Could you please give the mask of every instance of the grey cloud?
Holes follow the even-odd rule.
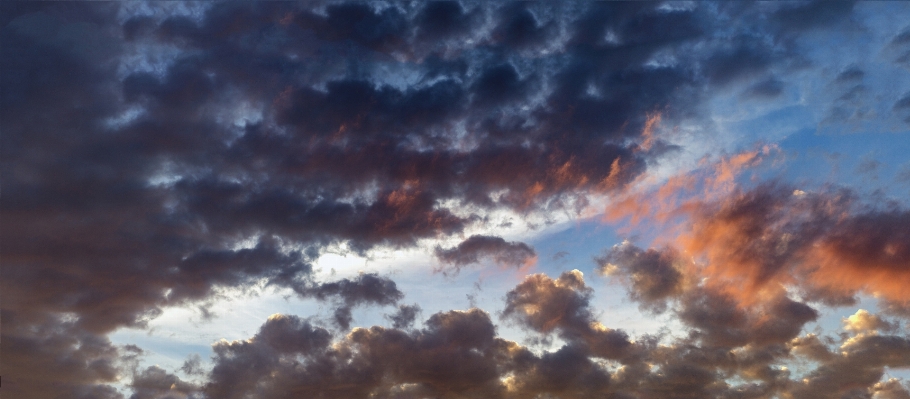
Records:
[[[325,301],[335,301],[337,306],[334,312],[335,323],[343,330],[349,329],[352,321],[352,308],[356,306],[371,305],[395,305],[404,295],[392,280],[372,273],[361,274],[355,279],[342,279],[334,282],[312,283],[293,287],[297,293],[304,297],[310,297]]]
[[[715,18],[728,10],[697,4],[692,9],[667,11],[657,3],[589,3],[538,10],[533,5],[483,6],[453,2],[373,4],[211,3],[193,17],[169,15],[164,9],[149,17],[129,16],[129,9],[118,3],[3,3],[0,118],[4,121],[0,159],[4,180],[0,237],[3,243],[3,352],[29,358],[29,366],[15,372],[5,361],[3,373],[13,393],[55,387],[48,395],[116,397],[108,364],[120,355],[104,336],[120,327],[143,327],[167,306],[185,306],[208,299],[219,288],[265,283],[338,304],[338,324],[348,324],[352,306],[396,304],[402,293],[378,276],[337,282],[314,281],[310,263],[325,246],[344,244],[361,254],[378,247],[410,248],[425,240],[460,234],[483,217],[456,212],[447,205],[457,203],[482,212],[507,208],[520,214],[574,210],[588,195],[616,192],[642,174],[657,153],[642,153],[636,145],[648,114],[659,110],[667,121],[697,118],[709,84],[729,84],[762,75],[795,52],[766,47],[740,29],[774,36],[781,33],[761,23],[739,29],[720,47],[711,38]],[[584,345],[608,358],[621,357],[626,338],[617,330],[592,330],[583,286],[559,277],[566,286],[554,291],[580,312],[556,324],[576,344],[560,356],[574,360],[589,394],[602,390],[603,370],[574,355]],[[251,374],[273,367],[271,347],[237,343],[238,356],[250,356]],[[433,394],[465,386],[434,386],[430,377],[407,377],[425,384],[417,394],[405,386],[388,388],[387,395]],[[835,24],[849,15],[850,8],[840,5],[807,19],[814,29]],[[814,9],[787,6],[775,17],[783,27]],[[508,243],[508,262],[534,255],[530,247]],[[479,368],[489,392],[502,389],[490,370]],[[662,54],[676,55],[678,62],[655,66],[648,63]],[[902,258],[880,256],[882,268],[894,271]],[[876,253],[875,243],[831,242],[846,248],[861,244]],[[243,378],[241,392],[264,389]],[[543,381],[528,386],[561,388]],[[154,48],[165,52],[143,59]],[[376,333],[391,340],[398,333]]]
[[[856,1],[838,1],[834,2],[824,1],[812,1],[795,5],[785,4],[772,15],[783,31],[799,32],[804,30],[835,26],[843,21],[848,20],[851,15]]]
[[[132,348],[119,348],[111,343],[107,337],[98,335],[80,328],[71,321],[44,315],[28,315],[6,310],[2,313],[3,323],[3,374],[8,380],[4,392],[8,395],[23,399],[57,397],[102,398],[123,398],[113,387],[104,384],[114,382],[121,371],[121,357],[133,354]],[[53,385],[46,382],[55,381]]]
[[[204,373],[201,367],[201,357],[197,354],[191,354],[184,362],[180,369],[184,373],[188,375],[200,375]]]
[[[602,256],[594,259],[599,266],[598,270],[602,273],[628,279],[630,284],[629,294],[632,299],[640,303],[644,308],[660,313],[666,310],[667,305],[666,301],[680,294],[684,288],[684,276],[673,264],[678,261],[678,254],[670,250],[659,251],[653,249],[643,250],[631,244],[625,243],[612,248]]]
[[[589,306],[592,290],[586,286],[582,274],[576,270],[562,273],[555,281],[544,274],[536,274],[526,277],[524,281],[506,294],[506,306],[502,313],[504,319],[516,321],[522,326],[543,334],[558,333],[560,337],[572,344],[584,346],[594,356],[618,360],[630,361],[636,357],[641,348],[630,341],[628,336],[623,330],[611,329],[600,325]]]
[[[906,337],[868,334],[841,337],[842,353],[828,349],[836,341],[811,335],[794,338],[805,319],[812,316],[806,306],[779,298],[766,313],[747,312],[731,319],[718,312],[718,328],[737,329],[739,322],[754,325],[742,331],[757,331],[753,344],[734,349],[717,339],[685,338],[662,344],[655,337],[638,337],[633,357],[605,356],[609,359],[622,359],[622,367],[612,371],[597,340],[609,337],[604,328],[595,327],[586,297],[590,292],[578,273],[566,273],[554,280],[542,275],[530,276],[507,296],[504,315],[540,331],[559,331],[567,343],[558,349],[537,354],[519,344],[499,338],[489,315],[478,309],[442,312],[432,315],[421,329],[404,330],[385,327],[355,328],[343,337],[333,338],[329,332],[293,316],[272,316],[252,339],[215,344],[215,367],[205,391],[211,397],[257,397],[280,398],[303,394],[313,397],[458,397],[528,398],[550,395],[563,398],[579,398],[595,396],[692,398],[697,397],[754,398],[788,395],[812,397],[856,391],[898,395],[903,387],[893,382],[878,383],[884,367],[910,367],[905,356]],[[802,379],[779,367],[794,356],[820,363]],[[735,386],[728,381],[733,375],[747,380]],[[707,321],[697,321],[700,328],[709,329]],[[781,315],[781,321],[764,315]],[[541,294],[539,298],[529,294],[534,290]],[[859,370],[848,377],[848,370]]]
[[[907,123],[910,124],[910,107],[910,93],[907,93],[901,98],[895,102],[892,108],[895,112],[902,115],[899,116],[908,115],[902,120]]]
[[[229,398],[249,395],[279,398],[304,393],[311,397],[363,397],[371,394],[383,397],[397,393],[407,396],[451,394],[497,396],[501,393],[494,358],[508,347],[507,343],[495,337],[495,329],[485,313],[475,309],[470,311],[440,313],[429,317],[426,329],[410,333],[378,327],[355,329],[342,341],[331,347],[324,345],[296,353],[307,361],[278,361],[290,353],[275,350],[275,341],[254,339],[250,342],[225,342],[215,346],[216,362],[212,381],[205,389],[210,396]],[[289,328],[289,335],[310,335],[321,330]]]
[[[839,73],[836,79],[836,82],[842,82],[861,81],[865,74],[863,70],[855,66],[852,66]]]
[[[612,248],[596,261],[601,272],[618,279],[626,285],[631,299],[637,302],[646,310],[661,312],[671,309],[681,322],[691,328],[691,337],[698,340],[703,347],[739,347],[749,345],[760,347],[785,343],[797,336],[805,324],[816,319],[819,315],[812,307],[781,294],[747,306],[741,306],[740,299],[721,290],[690,281],[693,277],[683,273],[677,266],[686,264],[673,249],[659,251],[653,249],[643,250],[627,242]],[[771,319],[766,315],[775,315]]]
[[[781,55],[776,53],[774,48],[767,46],[760,38],[745,36],[733,42],[736,46],[718,50],[707,59],[704,64],[706,77],[711,83],[723,86],[739,80],[756,76],[766,71]]]
[[[875,399],[906,399],[910,398],[910,388],[906,384],[902,384],[898,378],[892,378],[885,382],[875,384],[872,389],[873,393]]]
[[[504,4],[497,12],[497,22],[492,34],[493,41],[499,45],[512,46],[520,48],[527,47],[533,48],[539,46],[552,39],[552,35],[557,33],[554,21],[545,22],[541,21],[542,14],[546,14],[548,10],[538,8],[536,14],[531,9],[540,4],[514,2]]]
[[[308,287],[303,287],[298,289],[301,294],[307,296],[312,296],[320,300],[324,300],[336,298],[345,304],[351,306],[366,304],[389,305],[394,304],[403,297],[403,293],[399,291],[394,281],[373,273],[359,274],[355,279],[342,279],[337,281],[321,283]]]
[[[458,269],[467,265],[477,263],[486,258],[491,259],[495,262],[502,265],[517,267],[525,265],[537,256],[536,252],[533,248],[522,242],[507,242],[503,238],[494,236],[473,235],[452,248],[446,249],[439,246],[435,249],[435,255],[441,262],[451,265]]]
[[[187,399],[202,398],[198,393],[199,387],[183,381],[176,376],[166,372],[165,370],[157,366],[150,366],[141,372],[132,379],[130,386],[133,392],[129,399]]]
[[[761,99],[771,99],[780,96],[783,92],[785,86],[783,81],[774,78],[769,78],[759,82],[749,87],[744,94],[749,97]]]
[[[408,328],[414,323],[421,308],[418,304],[412,305],[399,305],[397,312],[391,315],[385,315],[392,323],[393,328],[400,329]]]
[[[883,375],[885,367],[904,368],[910,367],[910,341],[905,337],[889,335],[866,335],[858,337],[853,341],[842,346],[842,353],[812,371],[802,382],[794,385],[790,390],[792,395],[803,398],[825,398],[837,395],[860,394],[870,394]]]

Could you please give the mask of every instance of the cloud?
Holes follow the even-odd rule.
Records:
[[[846,1],[834,3],[829,3],[822,1],[813,1],[793,6],[788,4],[782,7],[773,14],[774,19],[780,24],[782,30],[796,33],[805,30],[834,26],[851,17],[855,2],[851,1]]]
[[[412,325],[416,319],[421,310],[420,306],[416,304],[412,305],[399,305],[398,310],[395,314],[385,316],[393,323],[391,327],[398,329],[403,329]]]
[[[770,78],[766,80],[761,81],[749,87],[744,94],[748,97],[762,99],[772,99],[781,95],[785,87],[784,82],[774,78]]]
[[[651,249],[643,250],[626,242],[612,248],[602,256],[594,259],[599,265],[598,271],[606,275],[627,277],[631,286],[629,291],[631,299],[638,302],[647,309],[660,313],[666,309],[666,298],[678,295],[684,288],[684,276],[673,264],[678,261],[679,255],[670,250],[664,252]]]
[[[130,399],[184,399],[201,398],[197,395],[199,387],[181,380],[158,366],[150,366],[134,377],[130,385],[134,393],[130,397]]]
[[[477,263],[486,258],[490,258],[499,265],[518,267],[526,266],[535,262],[537,258],[536,250],[522,242],[507,242],[503,238],[494,236],[473,235],[460,243],[455,247],[447,249],[437,246],[435,250],[435,255],[441,262],[454,266],[457,270],[467,265]]]
[[[686,275],[709,279],[705,284],[721,292],[725,291],[747,306],[777,297],[782,286],[795,288],[810,300],[831,304],[847,303],[858,293],[873,295],[894,303],[905,303],[909,299],[893,282],[906,279],[906,265],[910,260],[903,244],[906,229],[899,228],[907,218],[908,211],[895,204],[880,206],[864,203],[858,194],[844,188],[824,188],[808,193],[790,185],[775,181],[766,181],[747,188],[736,183],[736,177],[747,165],[757,165],[759,152],[750,151],[705,165],[702,169],[687,175],[671,177],[665,184],[621,197],[607,211],[608,220],[619,220],[627,216],[636,224],[645,219],[666,226],[660,241],[679,253],[694,258],[698,266],[687,261]],[[637,278],[635,258],[629,255],[614,269],[633,281],[633,295],[640,295],[644,305],[648,304],[648,283],[662,274],[672,273],[673,268],[653,266],[654,271]],[[621,247],[605,257],[604,261],[624,256]],[[642,284],[635,286],[635,278],[644,279]]]
[[[337,281],[316,281],[311,264],[327,246],[343,246],[363,255],[376,248],[409,248],[474,230],[490,212],[507,211],[522,217],[583,212],[589,197],[619,196],[644,177],[670,146],[644,133],[658,115],[665,124],[704,118],[715,88],[741,85],[771,95],[776,87],[755,83],[771,74],[781,79],[802,48],[791,35],[809,29],[841,28],[853,18],[853,4],[814,3],[766,8],[743,5],[672,7],[657,3],[463,5],[457,2],[367,4],[213,3],[194,8],[137,6],[113,3],[3,3],[0,117],[4,122],[0,167],[4,177],[2,302],[4,369],[11,395],[19,397],[116,397],[118,361],[133,352],[112,345],[106,335],[122,327],[143,328],[166,308],[204,303],[221,289],[265,285],[336,304],[335,323],[347,331],[356,305],[397,305],[404,295],[390,279],[371,274]],[[335,349],[329,330],[301,321],[269,320],[254,340],[217,344],[218,363],[204,392],[213,397],[281,393],[360,397],[367,391],[389,396],[461,394],[492,397],[514,393],[590,396],[637,381],[645,349],[621,331],[594,323],[588,287],[579,275],[533,276],[512,291],[506,317],[538,332],[559,334],[569,345],[544,357],[499,338],[483,310],[431,315],[425,330],[400,331],[414,319],[412,308],[400,307],[392,328],[356,329]],[[855,209],[835,192],[790,197],[793,187],[769,184],[686,206],[693,228],[677,250],[709,258],[708,275],[742,283],[750,295],[804,278],[806,291],[828,301],[862,292],[879,295],[898,309],[908,301],[897,281],[905,281],[907,210]],[[743,298],[718,288],[686,294],[667,264],[618,260],[641,301],[690,301],[685,314],[714,341],[742,342],[734,328],[727,335],[697,316],[701,298]],[[457,247],[436,252],[459,267],[487,256],[505,264],[525,264],[536,256],[531,247],[492,236],[471,236]],[[771,294],[763,310],[784,313],[782,325],[760,323],[747,311],[743,326],[767,329],[761,337],[742,333],[755,342],[777,343],[811,313],[798,302]],[[710,368],[667,359],[664,375],[650,377],[652,393],[671,388],[688,369],[700,382],[686,392],[722,392],[725,386]],[[132,384],[139,396],[193,395],[184,381],[154,367],[137,374]],[[730,158],[708,186],[730,187],[732,171],[752,163],[758,155]],[[899,33],[888,47],[899,64],[907,42]],[[444,379],[440,357],[456,359],[456,378]],[[616,375],[591,357],[626,362]],[[720,29],[718,23],[742,15],[754,23]],[[387,356],[415,356],[413,363],[391,368]],[[389,353],[345,352],[346,348],[374,348],[386,345]],[[513,363],[502,370],[493,367],[500,357]],[[553,379],[554,371],[573,370],[565,379]],[[902,113],[901,99],[886,100]],[[179,390],[164,393],[168,381]],[[686,358],[675,351],[664,359]]]
[[[324,341],[304,348],[284,343],[304,338],[308,339],[323,330],[315,329],[291,316],[273,316],[251,340],[215,344],[216,359],[211,382],[204,388],[209,397],[280,397],[284,395],[305,393],[314,397],[333,397],[453,395],[495,397],[525,397],[548,393],[570,398],[609,392],[610,374],[581,348],[567,347],[539,357],[526,348],[498,337],[489,316],[478,308],[465,311],[451,311],[434,314],[425,323],[425,328],[408,332],[376,326],[366,329],[357,327],[341,340],[329,346]]]
[[[536,274],[526,277],[524,281],[506,294],[506,308],[501,312],[504,319],[516,321],[519,325],[542,334],[558,333],[560,337],[570,343],[585,346],[594,356],[618,360],[627,360],[636,354],[637,346],[633,345],[625,331],[607,328],[597,321],[589,306],[592,290],[585,284],[582,273],[577,270],[562,273],[555,281],[544,274]]]
[[[681,319],[703,333],[662,342],[655,337],[641,336],[630,343],[624,333],[597,325],[588,299],[592,293],[576,270],[553,279],[543,274],[529,276],[507,295],[504,316],[538,332],[558,332],[566,343],[558,348],[536,351],[499,337],[488,314],[478,309],[439,312],[431,316],[420,329],[402,329],[377,326],[353,329],[344,337],[332,337],[329,332],[294,316],[273,315],[252,339],[216,343],[215,369],[205,391],[211,397],[282,397],[304,393],[314,397],[474,396],[520,398],[550,395],[566,398],[588,397],[592,395],[686,397],[766,397],[770,396],[821,397],[851,393],[900,395],[905,389],[896,381],[879,382],[886,367],[909,368],[904,353],[908,337],[878,334],[867,329],[853,330],[837,339],[810,334],[798,337],[801,325],[815,316],[811,309],[785,298],[777,298],[765,310],[739,309],[729,300],[702,291],[700,300],[686,299]],[[611,331],[622,334],[625,348],[634,347],[634,357],[603,356],[603,340]],[[817,362],[817,366],[795,376],[784,366],[794,359]],[[858,312],[864,320],[881,320],[876,315]],[[734,386],[728,381],[734,377],[746,381]],[[728,339],[739,333],[749,339]],[[694,314],[696,306],[704,317]],[[829,347],[839,343],[837,352]]]
[[[361,397],[369,395],[428,395],[451,394],[473,395],[490,394],[496,396],[501,390],[495,356],[507,356],[508,343],[495,337],[495,330],[486,313],[475,309],[469,311],[440,313],[431,316],[426,322],[427,328],[409,333],[380,327],[355,329],[340,342],[328,347],[328,342],[320,339],[318,346],[297,347],[292,351],[280,349],[284,341],[272,339],[260,339],[262,332],[250,341],[221,342],[215,346],[216,362],[211,383],[205,388],[208,396],[229,398],[250,395],[265,397],[281,397],[288,394],[306,394],[313,397]],[[274,324],[275,331],[289,337],[309,338],[315,334],[326,336],[325,330],[313,329],[308,324]]]
[[[22,314],[5,310],[2,314],[4,322],[4,365],[4,373],[9,380],[5,389],[11,395],[25,399],[67,396],[85,398],[121,398],[120,393],[104,383],[114,382],[121,371],[121,358],[136,354],[139,348],[120,348],[112,344],[107,337],[97,335],[80,328],[70,320],[45,314],[33,315]],[[47,380],[56,382],[48,385]]]
[[[311,297],[322,301],[333,300],[338,303],[334,314],[336,324],[343,329],[349,329],[352,321],[351,309],[356,306],[369,305],[395,305],[404,295],[392,280],[372,273],[360,274],[356,279],[343,279],[332,282],[318,283],[294,287],[295,291],[303,297]]]
[[[897,325],[887,321],[876,315],[872,314],[864,309],[861,309],[849,317],[844,319],[844,329],[857,333],[871,332],[881,330],[887,332],[891,332],[897,329]]]
[[[183,364],[180,369],[184,374],[189,375],[199,375],[204,374],[201,368],[201,357],[197,354],[191,354]]]
[[[830,397],[834,395],[861,394],[873,393],[877,390],[886,390],[878,383],[883,376],[885,367],[896,367],[905,368],[909,366],[907,359],[910,358],[910,342],[906,337],[881,335],[861,335],[844,343],[841,347],[841,353],[819,367],[790,389],[791,394],[798,397],[815,398]],[[899,392],[900,386],[896,387],[892,385],[891,389]]]

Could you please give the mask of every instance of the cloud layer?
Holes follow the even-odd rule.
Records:
[[[673,178],[655,193],[640,188],[666,158],[688,150],[656,130],[658,125],[709,124],[714,96],[735,91],[749,101],[773,101],[796,87],[799,71],[815,68],[806,39],[827,32],[863,32],[862,16],[853,2],[758,4],[577,3],[559,6],[533,3],[472,4],[448,1],[428,3],[145,3],[2,3],[0,172],[3,176],[1,338],[8,395],[23,398],[124,398],[114,383],[131,390],[134,398],[201,397],[534,397],[545,394],[561,397],[750,397],[860,394],[896,397],[908,394],[899,382],[881,381],[884,367],[907,367],[907,337],[887,328],[893,322],[858,313],[840,347],[799,333],[819,315],[816,306],[851,303],[858,294],[878,296],[890,314],[907,316],[910,302],[904,290],[910,269],[910,214],[902,204],[872,204],[848,188],[803,192],[784,181],[742,187],[735,184],[736,172],[757,163],[767,149],[722,159],[704,183],[689,175]],[[549,352],[500,337],[490,312],[479,309],[435,313],[420,324],[420,306],[401,304],[407,294],[388,276],[372,273],[328,281],[318,277],[312,264],[330,248],[365,255],[376,249],[429,248],[441,263],[456,270],[484,260],[515,267],[533,266],[538,253],[529,245],[488,232],[498,226],[491,215],[504,211],[530,227],[555,215],[580,216],[609,199],[608,217],[679,223],[655,249],[623,244],[605,252],[602,270],[628,285],[630,298],[645,310],[673,315],[689,329],[689,337],[668,343],[655,336],[636,337],[597,321],[592,289],[578,272],[530,275],[508,292],[501,320],[564,346]],[[215,343],[214,368],[193,382],[160,367],[138,368],[142,348],[114,345],[107,336],[122,327],[144,328],[165,309],[213,301],[223,291],[266,286],[323,302],[334,309],[331,325],[291,315],[272,316],[250,340]],[[840,70],[828,88],[837,94],[824,122],[848,127],[882,119],[907,129],[907,84],[881,94],[860,66]],[[906,29],[881,33],[887,65],[906,69],[910,50]],[[352,309],[359,306],[390,306],[392,327],[354,328]],[[805,352],[820,364],[801,381],[791,377],[778,365]],[[707,195],[685,198],[693,182]],[[457,238],[464,241],[448,249],[435,243]],[[200,375],[197,365],[188,364],[183,375]],[[731,384],[733,375],[750,382]]]

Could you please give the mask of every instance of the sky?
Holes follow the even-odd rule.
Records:
[[[192,2],[2,2],[0,6],[0,369],[4,398],[192,399],[323,398],[830,398],[909,399],[910,388],[910,2]]]

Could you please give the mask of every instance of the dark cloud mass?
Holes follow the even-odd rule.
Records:
[[[819,317],[814,303],[848,301],[859,292],[879,296],[890,315],[907,315],[910,305],[904,292],[910,263],[910,215],[900,207],[861,209],[826,195],[798,201],[783,188],[765,187],[694,207],[700,246],[724,248],[730,271],[742,272],[746,291],[805,278],[801,299],[777,289],[751,305],[721,287],[699,282],[681,252],[621,246],[605,253],[602,270],[627,283],[631,298],[645,309],[675,315],[690,335],[670,343],[656,336],[635,336],[600,323],[591,288],[578,271],[529,275],[506,295],[502,319],[560,348],[542,351],[500,337],[489,313],[480,309],[440,312],[420,321],[421,306],[401,304],[406,295],[390,277],[373,273],[323,282],[312,264],[330,249],[368,255],[373,250],[431,248],[440,262],[458,269],[487,259],[506,266],[531,266],[538,257],[533,247],[488,233],[491,212],[508,212],[520,218],[581,215],[594,198],[624,194],[667,155],[681,149],[652,134],[655,119],[671,124],[703,118],[713,90],[735,89],[758,102],[780,97],[791,81],[784,76],[802,62],[799,35],[856,25],[853,3],[687,4],[600,2],[567,4],[430,2],[424,3],[76,3],[3,1],[0,5],[0,120],[2,278],[0,282],[4,392],[9,398],[411,398],[766,397],[907,396],[899,382],[882,382],[883,368],[910,367],[907,338],[896,330],[854,332],[852,337],[806,349],[801,327]],[[108,335],[122,328],[145,328],[167,308],[200,305],[229,289],[274,288],[332,305],[334,326],[291,315],[274,315],[248,340],[215,342],[212,368],[193,357],[179,370],[136,366],[143,349],[113,344]],[[355,307],[389,307],[391,327],[353,328]],[[780,368],[783,360],[803,351],[814,353],[819,365],[800,381]],[[907,33],[892,32],[887,61],[907,65]],[[836,79],[853,84],[872,74],[859,68],[843,70]],[[907,95],[881,100],[905,118]],[[435,247],[437,240],[467,237],[453,248]],[[795,209],[793,221],[779,215]]]
[[[901,395],[907,390],[896,380],[879,384],[886,367],[898,368],[910,366],[906,353],[910,340],[904,335],[888,335],[894,324],[862,310],[845,321],[849,334],[823,340],[812,334],[799,336],[800,326],[818,317],[813,308],[783,297],[770,300],[767,310],[738,310],[733,302],[699,288],[683,297],[680,318],[692,334],[665,345],[645,335],[632,342],[624,331],[606,329],[595,320],[590,303],[592,291],[577,270],[554,279],[542,274],[530,275],[507,294],[503,317],[539,333],[557,332],[565,345],[543,353],[500,337],[489,315],[478,309],[443,312],[428,317],[422,330],[379,327],[357,328],[330,345],[330,333],[294,316],[273,315],[250,340],[217,343],[215,363],[210,382],[200,390],[211,397],[410,397],[469,397],[520,398],[545,397],[578,398],[595,396],[692,398],[701,397],[838,397],[849,394]],[[783,364],[793,356],[803,356],[819,363],[803,380],[793,380]],[[733,375],[748,381],[735,385],[726,380]]]
[[[438,246],[435,250],[436,257],[443,263],[452,265],[457,268],[478,262],[484,258],[490,258],[498,264],[519,267],[525,265],[536,260],[536,252],[529,245],[519,242],[508,242],[500,237],[477,235],[473,235],[452,248],[446,249]]]

